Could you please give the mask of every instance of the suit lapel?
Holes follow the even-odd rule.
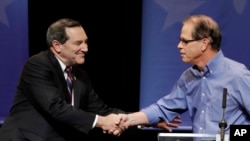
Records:
[[[64,88],[63,92],[65,93],[61,95],[64,97],[63,98],[67,101],[68,93],[67,86],[64,75],[61,68],[59,63],[58,61],[52,52],[48,50],[47,52],[48,56],[52,63],[56,71],[59,76],[59,78],[63,88]]]

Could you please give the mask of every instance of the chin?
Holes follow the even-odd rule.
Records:
[[[183,57],[182,60],[184,63],[188,63],[188,60],[184,59]]]
[[[85,62],[85,60],[83,58],[82,60],[78,60],[76,61],[78,65],[79,64],[84,64]]]

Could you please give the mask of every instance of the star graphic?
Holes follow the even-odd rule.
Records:
[[[246,6],[247,0],[233,0],[234,6],[234,7],[236,11],[239,15],[242,14]]]
[[[156,3],[164,9],[167,13],[168,14],[166,20],[165,18],[165,23],[163,29],[164,30],[177,22],[182,22],[184,19],[185,18],[189,16],[191,12],[204,3],[207,0],[155,0]]]
[[[0,0],[0,22],[6,25],[6,26],[10,26],[9,25],[8,17],[7,17],[5,9],[13,0]]]

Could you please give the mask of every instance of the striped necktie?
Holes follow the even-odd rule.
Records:
[[[65,71],[67,75],[66,81],[67,83],[68,93],[69,103],[73,102],[72,101],[72,94],[73,84],[72,86],[73,79],[72,68],[68,66],[65,68]]]

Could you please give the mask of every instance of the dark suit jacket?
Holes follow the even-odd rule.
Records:
[[[74,141],[79,140],[83,141],[86,136],[91,130],[96,114],[105,115],[112,113],[117,113],[123,111],[106,106],[102,100],[101,101],[93,89],[87,74],[79,67],[73,67],[73,72],[76,78],[73,83],[74,91],[74,107],[66,103],[67,95],[67,87],[64,75],[58,61],[50,51],[44,51],[29,58],[25,65],[19,80],[15,97],[9,114],[0,130],[0,141],[6,141],[11,139],[15,141],[27,140],[32,141]]]

